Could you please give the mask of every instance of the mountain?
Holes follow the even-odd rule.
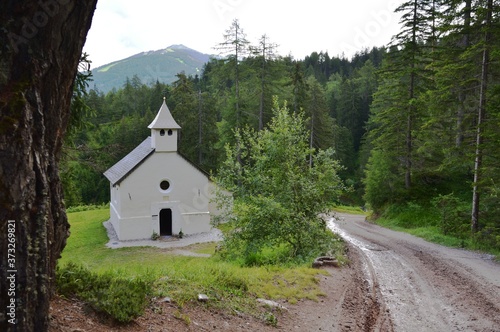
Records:
[[[193,75],[200,74],[204,64],[209,61],[210,55],[201,53],[182,45],[171,45],[165,49],[153,51],[143,52],[121,60],[115,61],[92,70],[93,78],[93,82],[90,82],[90,87],[106,93],[113,89],[122,87],[126,81],[127,77],[131,80],[136,74],[142,83],[149,84],[158,81],[169,84],[173,82],[177,79],[175,75],[183,71],[187,75]]]

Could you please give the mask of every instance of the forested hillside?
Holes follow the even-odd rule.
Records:
[[[91,88],[100,90],[105,93],[109,92],[114,88],[120,88],[125,82],[127,77],[138,76],[143,83],[150,84],[156,81],[169,84],[175,81],[175,75],[182,71],[189,75],[194,75],[200,72],[203,66],[209,60],[209,55],[198,52],[183,45],[172,45],[164,49],[153,51],[143,52],[93,69],[93,80],[90,85]]]
[[[102,173],[141,142],[149,133],[147,126],[153,119],[164,97],[175,119],[182,127],[179,149],[189,159],[207,171],[216,172],[224,155],[224,144],[234,142],[234,128],[250,127],[258,130],[265,127],[271,118],[273,95],[287,101],[290,112],[304,111],[310,133],[308,144],[318,149],[334,148],[336,158],[344,167],[340,175],[353,189],[340,203],[367,206],[377,215],[400,216],[404,227],[432,225],[442,233],[466,239],[473,237],[493,247],[500,247],[500,164],[500,111],[499,60],[500,50],[499,2],[491,0],[443,1],[415,0],[404,3],[397,10],[402,16],[402,29],[389,46],[362,51],[349,59],[315,51],[302,60],[275,54],[275,44],[265,35],[253,45],[247,39],[238,21],[234,22],[219,45],[220,58],[211,58],[198,77],[179,73],[174,84],[147,84],[136,77],[130,77],[121,89],[106,93],[90,89],[84,97],[85,103],[94,111],[68,139],[62,171],[67,206],[108,202],[109,185]]]

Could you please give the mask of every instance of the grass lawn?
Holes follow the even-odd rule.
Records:
[[[318,286],[318,274],[325,273],[321,270],[313,269],[306,266],[288,267],[265,266],[261,267],[241,267],[233,263],[223,261],[216,257],[191,257],[174,255],[171,250],[151,247],[137,247],[110,249],[105,246],[108,241],[105,229],[102,223],[109,218],[109,208],[68,213],[71,233],[58,265],[63,266],[71,262],[79,264],[97,273],[113,273],[126,278],[142,277],[153,282],[156,296],[169,296],[180,305],[196,298],[199,293],[204,293],[214,298],[231,298],[231,301],[222,301],[227,305],[241,309],[243,299],[258,297],[270,299],[286,299],[292,303],[305,298],[316,300],[323,295]],[[192,247],[193,251],[213,254],[215,250],[215,243],[199,244]]]

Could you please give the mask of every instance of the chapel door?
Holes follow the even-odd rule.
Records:
[[[172,210],[170,209],[164,209],[160,210],[160,216],[159,220],[160,224],[160,234],[161,236],[172,235]]]

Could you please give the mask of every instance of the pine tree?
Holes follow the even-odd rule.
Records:
[[[304,107],[307,96],[307,91],[308,87],[304,73],[300,62],[297,61],[292,64],[292,70],[290,74],[290,80],[287,85],[291,86],[292,92],[292,103],[293,107],[292,108],[294,113],[298,113]]]
[[[257,47],[253,47],[252,50],[253,53],[257,58],[261,64],[260,69],[260,80],[259,103],[259,113],[258,120],[259,118],[258,129],[262,130],[264,126],[264,118],[265,96],[267,90],[268,90],[267,86],[269,85],[268,78],[270,75],[271,71],[270,67],[274,58],[277,56],[275,52],[277,47],[277,44],[270,42],[268,36],[264,34],[261,38]]]
[[[401,12],[402,31],[395,36],[394,44],[402,48],[400,52],[391,53],[397,56],[397,66],[396,70],[407,87],[408,91],[406,98],[407,102],[406,108],[405,151],[405,186],[408,191],[412,186],[413,158],[414,160],[415,141],[414,132],[418,129],[419,116],[419,110],[417,106],[417,101],[419,94],[425,87],[422,86],[421,81],[425,76],[423,69],[426,65],[425,52],[429,42],[434,36],[434,32],[433,25],[435,16],[434,11],[434,1],[430,0],[412,0],[404,3],[397,8],[395,12]]]
[[[224,41],[215,48],[219,50],[221,55],[228,55],[228,61],[233,68],[233,77],[235,90],[234,103],[236,118],[236,128],[240,128],[241,124],[240,97],[240,60],[248,54],[248,47],[249,43],[243,30],[240,26],[239,22],[236,18],[224,35]]]
[[[309,119],[309,124],[310,138],[309,140],[310,148],[323,149],[327,149],[334,146],[334,124],[332,119],[329,115],[329,108],[328,110],[324,89],[316,79],[312,76],[307,79],[307,85],[309,88],[307,94],[307,101],[304,108],[304,112]]]
[[[402,13],[402,30],[395,37],[380,74],[380,83],[374,97],[370,122],[370,128],[369,139],[374,149],[367,171],[366,187],[367,193],[376,190],[370,186],[378,185],[387,188],[387,200],[391,197],[388,192],[398,192],[402,198],[410,199],[414,184],[413,180],[418,160],[417,152],[420,144],[417,135],[422,125],[422,119],[426,111],[422,99],[425,90],[429,88],[429,78],[433,74],[428,72],[429,56],[428,41],[432,39],[433,33],[434,12],[428,8],[433,8],[433,1],[423,0],[412,0],[404,3],[395,10]],[[389,167],[404,178],[404,190],[397,188],[388,189],[397,182],[392,184],[375,179],[378,170],[372,168],[382,166]],[[374,159],[384,158],[384,162]],[[373,194],[366,197],[373,198]]]
[[[194,89],[194,83],[183,73],[176,74],[177,80],[171,85],[173,86],[169,100],[169,104],[171,105],[172,115],[181,127],[182,128],[179,137],[179,151],[185,155],[189,160],[194,161],[197,159],[197,148],[199,137],[198,131],[199,131],[198,118],[199,120],[199,99],[198,95]]]
[[[476,233],[480,228],[479,222],[481,209],[480,196],[490,191],[495,182],[495,161],[488,157],[495,154],[496,149],[490,144],[498,133],[491,121],[496,112],[490,100],[493,95],[491,91],[499,81],[494,79],[498,73],[496,67],[491,65],[492,55],[498,52],[499,32],[495,22],[494,13],[498,13],[498,4],[494,1],[464,1],[449,0],[443,1],[441,14],[442,22],[440,28],[442,36],[434,65],[436,76],[436,89],[430,93],[431,107],[442,111],[433,113],[428,125],[441,139],[429,144],[429,146],[445,152],[441,159],[441,167],[445,170],[456,169],[463,174],[466,185],[472,182],[471,230]],[[473,169],[473,179],[470,175],[469,169]]]
[[[471,228],[474,233],[479,230],[480,195],[482,190],[483,174],[484,144],[484,138],[485,132],[484,123],[487,117],[488,90],[490,86],[491,67],[490,60],[492,50],[493,36],[493,0],[488,0],[484,9],[484,38],[481,44],[482,54],[481,67],[481,75],[479,81],[479,102],[477,110],[477,121],[475,153],[474,172],[473,193],[472,197]]]

